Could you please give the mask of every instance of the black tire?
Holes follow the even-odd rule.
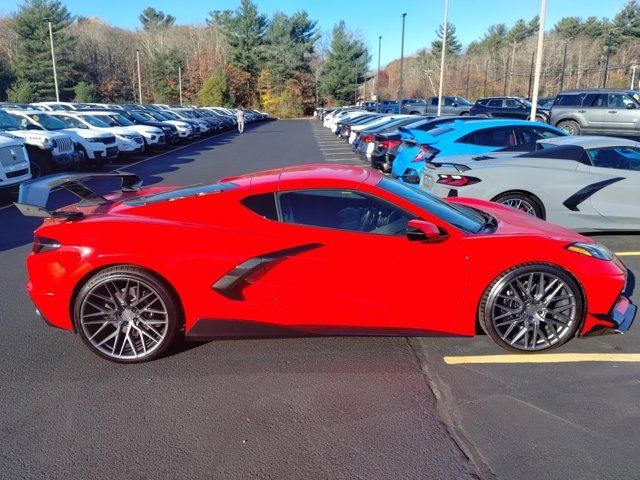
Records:
[[[40,158],[30,158],[30,167],[32,178],[38,178],[43,176],[50,175],[53,171],[53,170],[50,164],[46,159]]]
[[[469,112],[460,112],[460,114],[458,115],[463,116],[468,116],[469,114]]]
[[[514,192],[506,192],[497,196],[493,201],[512,207],[535,216],[541,219],[545,219],[545,210],[540,200],[533,196],[522,192],[512,191]]]
[[[541,123],[548,123],[546,117],[537,115],[535,119],[536,122]]]
[[[509,351],[524,353],[532,353],[554,349],[559,347],[575,336],[582,323],[585,310],[585,304],[581,287],[567,272],[554,265],[533,263],[520,265],[503,272],[487,287],[480,301],[478,312],[478,318],[481,328],[501,347]],[[505,304],[505,289],[522,277],[535,279],[541,275],[548,275],[557,278],[560,282],[564,282],[563,292],[570,292],[571,298],[561,300],[558,302],[573,302],[575,306],[568,306],[566,311],[571,310],[572,323],[564,327],[557,327],[553,318],[547,313],[539,322],[536,327],[527,326],[527,320],[518,320],[516,316],[528,317],[529,321],[533,322],[533,317],[528,313],[514,313],[505,320],[497,321],[494,312],[507,312],[500,307],[496,308],[497,301]],[[511,328],[516,330],[511,324],[518,325],[518,329],[515,333],[516,337],[524,330],[530,328],[536,328],[537,332],[541,331],[545,334],[546,343],[541,335],[538,340],[545,343],[539,346],[535,334],[531,333],[533,346],[526,348],[527,340],[524,340],[524,348],[519,346],[519,341],[514,344],[506,340],[510,338],[507,329]],[[523,311],[527,312],[532,306],[534,311],[538,306],[529,304],[522,307]],[[557,303],[550,303],[554,306],[550,310],[564,307],[556,307]],[[517,303],[509,305],[515,309]],[[523,335],[528,336],[528,332]]]
[[[162,280],[147,270],[132,266],[120,265],[101,270],[86,281],[76,296],[73,307],[74,325],[79,335],[92,352],[103,358],[118,363],[137,363],[149,361],[160,357],[174,341],[177,333],[183,324],[183,313],[178,299]],[[105,285],[110,293],[108,297],[118,299],[118,294],[123,297],[127,307],[117,305],[114,300],[109,300],[100,307],[106,309],[111,301],[117,308],[125,310],[132,304],[127,298],[130,291],[133,298],[135,290],[133,284],[129,289],[129,283],[120,291],[116,282],[137,282],[138,288],[136,296],[140,300],[140,288],[144,292],[154,292],[160,299],[156,305],[163,306],[166,312],[166,330],[159,327],[163,334],[158,336],[157,344],[148,344],[154,348],[149,352],[139,355],[134,353],[134,349],[130,349],[135,357],[120,358],[105,352],[92,343],[89,334],[95,334],[86,323],[88,317],[97,318],[96,322],[104,321],[113,324],[115,330],[119,320],[126,316],[123,311],[120,316],[116,313],[111,317],[103,316],[99,313],[86,314],[83,321],[83,306],[90,305],[86,299],[97,289]],[[145,327],[147,333],[153,331],[143,324],[137,323],[135,327],[124,322],[128,330],[138,331]],[[116,350],[117,342],[121,333],[117,333],[113,348]],[[147,318],[145,321],[157,326],[152,319]],[[144,339],[142,334],[138,334],[138,344],[140,339]],[[142,319],[142,311],[138,311],[137,315]],[[94,303],[97,297],[92,297]],[[155,321],[165,321],[164,318]],[[121,345],[126,342],[123,338]],[[103,335],[112,331],[108,330]]]
[[[557,127],[571,135],[581,135],[581,128],[578,122],[571,120],[566,120],[558,123]]]
[[[393,110],[392,109],[388,109],[384,111],[386,112],[385,113],[389,114],[393,113]]]

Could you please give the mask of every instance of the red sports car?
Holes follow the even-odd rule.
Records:
[[[272,170],[189,187],[159,187],[140,189],[140,180],[132,174],[63,174],[23,183],[18,206],[25,215],[48,217],[35,233],[33,250],[26,260],[30,277],[26,287],[41,316],[51,325],[78,333],[91,350],[107,359],[128,364],[159,357],[179,335],[195,340],[245,336],[322,335],[473,335],[481,328],[503,347],[517,351],[541,351],[560,346],[573,337],[627,331],[637,310],[622,294],[626,280],[626,268],[609,250],[587,238],[497,203],[459,198],[443,201],[373,171],[359,167],[316,165]],[[100,196],[87,186],[86,180],[97,177],[121,177],[121,193]],[[63,188],[82,198],[79,203],[52,211],[46,207],[53,188]]]

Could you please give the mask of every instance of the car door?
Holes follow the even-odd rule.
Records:
[[[640,229],[640,147],[620,146],[618,147],[605,147],[589,149],[588,153],[592,163],[590,170],[593,183],[583,190],[582,195],[588,197],[597,212],[613,222],[620,224],[622,229],[634,227]]]
[[[500,118],[506,116],[504,115],[503,100],[501,99],[491,99],[486,104],[488,116]]]
[[[614,133],[631,135],[640,133],[639,128],[640,111],[636,102],[630,97],[623,93],[610,93],[606,95],[607,97],[607,107],[604,111],[604,127],[606,133]]]
[[[581,125],[583,133],[588,133],[599,134],[606,133],[607,129],[607,125],[605,120],[605,116],[607,107],[607,94],[587,94],[582,102],[582,106],[577,108],[577,113],[583,118],[583,122]]]
[[[315,246],[280,263],[271,270],[265,280],[271,282],[277,294],[278,307],[283,320],[306,331],[321,333],[375,333],[454,332],[460,301],[453,305],[445,301],[456,288],[463,295],[466,278],[466,262],[459,250],[459,242],[447,241],[428,243],[407,240],[405,224],[416,215],[377,196],[346,189],[284,191],[277,194],[282,221],[278,227],[283,235],[294,244]]]

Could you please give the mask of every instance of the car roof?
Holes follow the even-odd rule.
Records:
[[[640,143],[630,139],[625,138],[602,136],[566,136],[539,140],[538,143],[550,144],[557,146],[568,145],[579,146],[586,149],[601,147],[622,146],[640,146]]]
[[[232,182],[242,186],[251,186],[252,189],[259,186],[269,191],[276,191],[303,188],[328,188],[341,186],[355,188],[362,183],[377,184],[382,177],[382,173],[367,168],[351,165],[310,164],[274,169],[239,176],[223,178],[220,182]]]

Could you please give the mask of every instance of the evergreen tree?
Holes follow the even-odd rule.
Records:
[[[454,25],[448,22],[447,26],[446,55],[454,55],[459,54],[462,50],[462,45],[456,36],[456,29]],[[444,33],[444,27],[442,23],[436,31],[437,39],[431,42],[432,55],[440,56],[442,49],[442,41]]]
[[[210,12],[210,17],[206,23],[220,25],[223,29],[227,38],[232,54],[231,60],[233,65],[244,71],[248,72],[255,76],[260,72],[263,59],[263,47],[265,43],[265,35],[268,22],[266,16],[259,13],[257,5],[250,0],[241,0],[241,5],[234,11],[227,10]]]
[[[610,29],[616,29],[612,32],[607,32],[607,36],[611,38],[612,44],[619,45],[625,42],[639,38],[640,38],[640,3],[636,0],[630,0],[614,18]]]
[[[75,95],[74,100],[75,102],[84,103],[92,102],[96,101],[95,96],[95,90],[93,86],[87,82],[81,81],[76,85],[74,89]]]
[[[7,91],[7,100],[11,102],[22,103],[30,103],[36,101],[37,97],[34,86],[29,81],[25,80],[19,80],[14,82],[11,86]]]
[[[282,87],[286,79],[292,78],[297,74],[309,73],[311,71],[310,64],[310,59],[314,49],[314,45],[319,37],[317,30],[317,22],[310,20],[306,12],[299,12],[289,17],[283,13],[276,13],[269,24],[266,35],[266,40],[268,44],[266,68],[272,86]]]
[[[574,39],[583,34],[584,26],[581,18],[573,16],[574,17],[564,17],[556,23],[554,27],[553,32],[566,39]]]
[[[221,72],[217,72],[210,76],[204,83],[198,94],[198,103],[205,106],[227,106],[230,102],[228,79],[225,74]]]
[[[370,55],[362,41],[355,38],[347,30],[345,22],[341,22],[333,28],[331,44],[320,85],[322,91],[326,94],[341,102],[348,103],[354,96],[358,83],[364,78],[370,59]]]
[[[12,27],[18,37],[15,65],[15,74],[18,81],[30,83],[36,91],[36,99],[55,99],[55,92],[48,26],[49,20],[52,24],[58,81],[61,97],[70,97],[72,91],[69,87],[71,68],[69,53],[73,47],[71,37],[65,29],[72,23],[72,18],[66,7],[56,0],[25,0],[13,20]]]
[[[184,67],[182,59],[176,51],[170,51],[162,53],[157,53],[151,60],[150,73],[154,100],[158,103],[174,103],[177,99],[179,95],[178,88],[178,67]]]
[[[139,15],[139,19],[145,31],[154,31],[159,29],[168,28],[174,25],[175,21],[175,17],[167,14],[152,7],[148,7]]]

